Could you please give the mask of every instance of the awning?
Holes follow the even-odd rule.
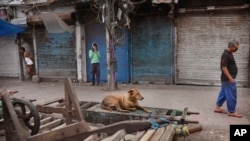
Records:
[[[12,24],[1,19],[0,20],[0,36],[6,36],[15,34],[23,32],[27,29],[26,28],[21,26]]]

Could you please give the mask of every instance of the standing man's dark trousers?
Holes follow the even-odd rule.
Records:
[[[92,66],[92,85],[95,85],[95,78],[96,80],[96,84],[99,85],[100,83],[100,64],[98,63],[93,63]]]

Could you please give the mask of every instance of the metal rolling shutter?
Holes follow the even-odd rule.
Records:
[[[0,57],[1,55],[0,64],[0,76],[7,77],[18,77],[19,75],[19,67],[18,56],[18,52],[17,45],[15,43],[15,36],[9,36],[7,37],[0,37]]]
[[[86,47],[87,73],[87,80],[90,81],[92,76],[91,73],[91,65],[90,61],[88,57],[88,52],[91,48],[93,42],[97,42],[98,43],[98,47],[101,54],[101,59],[100,63],[101,71],[101,82],[107,82],[107,63],[106,44],[106,33],[104,24],[92,23],[94,24],[90,24],[85,27],[86,33]],[[128,54],[128,41],[126,40],[124,45],[116,48],[116,53],[118,69],[117,76],[117,82],[120,83],[128,83],[129,81],[129,73]]]
[[[152,83],[173,84],[173,49],[172,40],[173,42],[172,26],[171,22],[167,16],[152,16],[148,17],[139,17],[132,19],[131,27],[132,57],[132,81],[136,83]]]
[[[58,34],[49,33],[45,30],[37,30],[36,32],[37,44],[37,52],[38,62],[39,74],[41,77],[48,78],[62,78],[69,77],[76,78],[76,64],[75,45],[75,40],[73,37],[73,35],[66,32],[64,33],[56,33]]]
[[[204,12],[194,13],[180,14],[177,20],[177,83],[182,84],[214,85],[220,85],[220,59],[221,55],[228,45],[228,41],[231,39],[238,39],[240,43],[240,49],[235,53],[235,57],[238,68],[238,72],[237,81],[239,85],[246,86],[248,85],[248,77],[249,45],[249,30],[250,24],[248,16],[247,11],[241,10],[243,11],[228,11]]]

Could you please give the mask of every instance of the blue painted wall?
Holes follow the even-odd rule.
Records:
[[[107,64],[106,45],[106,33],[104,24],[94,23],[90,24],[85,26],[86,36],[86,48],[87,72],[87,80],[90,81],[91,81],[91,65],[90,60],[88,57],[88,52],[91,48],[91,46],[93,42],[97,42],[98,43],[98,47],[101,54],[101,63],[100,61],[101,69],[101,82],[107,82]],[[124,45],[121,46],[116,48],[116,54],[118,66],[117,78],[117,82],[120,83],[128,83],[129,81],[129,72],[128,53],[128,40],[126,40]]]

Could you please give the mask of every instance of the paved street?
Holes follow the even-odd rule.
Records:
[[[238,118],[230,117],[225,114],[214,113],[213,110],[215,103],[220,87],[212,86],[200,86],[178,85],[151,85],[142,84],[138,85],[126,84],[119,84],[119,90],[111,91],[107,91],[105,85],[97,86],[92,86],[88,83],[73,83],[77,96],[80,101],[92,101],[101,102],[102,98],[108,94],[123,93],[127,91],[132,88],[136,88],[140,90],[141,94],[144,96],[144,100],[140,102],[142,106],[153,107],[175,109],[183,109],[187,106],[190,111],[200,112],[200,115],[193,115],[187,118],[193,120],[198,120],[203,128],[202,132],[193,134],[184,140],[189,141],[229,141],[229,124],[249,124],[250,116],[250,88],[238,88],[238,98],[237,111],[245,116],[242,118]],[[64,96],[64,86],[63,81],[51,81],[36,83],[29,81],[19,81],[18,79],[0,78],[0,88],[6,88],[20,91],[14,97],[24,97],[30,99],[34,99],[38,100],[34,103],[38,103],[55,98],[62,97]],[[223,106],[224,109],[226,109],[226,102]]]

